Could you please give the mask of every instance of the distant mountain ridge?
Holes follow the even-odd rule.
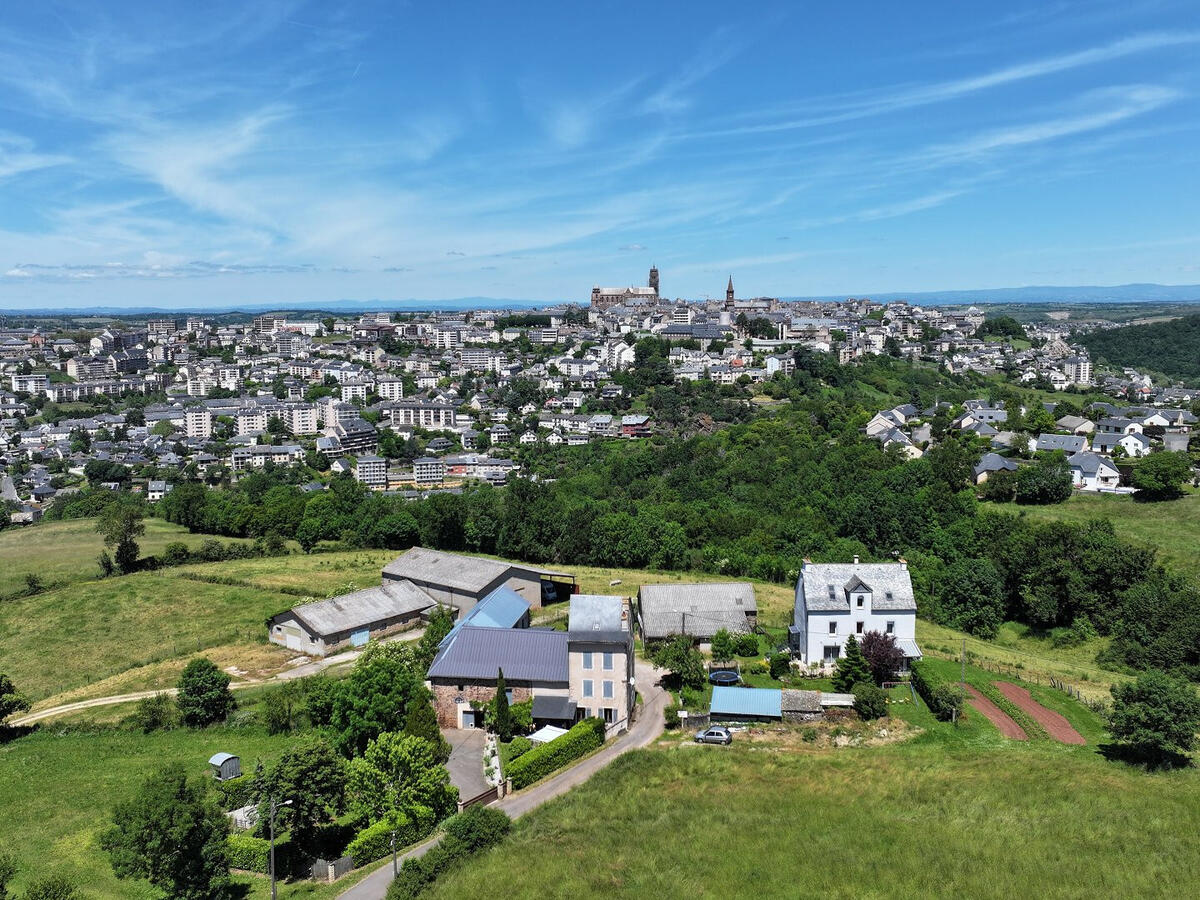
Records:
[[[925,305],[951,305],[993,303],[1075,303],[1200,302],[1200,284],[1169,285],[1147,283],[1110,286],[1035,286],[924,292],[850,292],[834,295],[780,296],[785,301],[835,301],[855,297],[881,301],[906,300]],[[122,316],[139,315],[286,311],[309,312],[358,312],[386,310],[425,311],[478,309],[525,309],[558,306],[570,303],[587,304],[587,298],[554,301],[476,296],[435,300],[421,299],[389,299],[308,301],[226,304],[198,307],[118,306],[0,309],[0,315],[118,315]]]

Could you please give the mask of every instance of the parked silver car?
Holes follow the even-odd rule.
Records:
[[[697,732],[695,735],[695,741],[701,743],[707,743],[729,745],[732,741],[732,734],[728,728],[721,726],[714,726]]]

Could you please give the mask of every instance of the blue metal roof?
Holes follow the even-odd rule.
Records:
[[[781,690],[772,688],[750,688],[731,686],[714,686],[710,708],[711,714],[734,716],[738,715],[781,718]]]
[[[500,586],[484,597],[461,618],[441,642],[438,647],[443,648],[450,644],[463,625],[469,625],[477,627],[509,629],[515,627],[530,610],[530,604],[512,589],[506,586]]]

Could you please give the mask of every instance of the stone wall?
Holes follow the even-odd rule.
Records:
[[[460,727],[459,712],[461,707],[489,703],[494,699],[496,689],[495,682],[487,683],[463,683],[460,690],[458,683],[441,683],[434,681],[431,685],[439,727],[456,729]],[[526,686],[510,686],[513,703],[523,702],[533,696],[533,690]]]

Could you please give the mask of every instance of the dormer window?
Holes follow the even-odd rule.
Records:
[[[859,594],[856,598],[856,604],[859,608],[863,607],[864,603],[864,596]]]

